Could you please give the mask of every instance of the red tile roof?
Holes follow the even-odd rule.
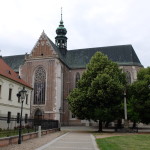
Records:
[[[17,82],[21,84],[30,88],[33,88],[31,86],[22,79],[20,77],[18,74],[14,72],[12,68],[11,68],[6,64],[2,58],[0,58],[0,75],[1,75],[12,80]]]

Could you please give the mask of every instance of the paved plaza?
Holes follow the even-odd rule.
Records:
[[[98,150],[97,147],[94,136],[89,133],[83,132],[79,132],[75,131],[73,132],[69,132],[59,137],[45,145],[41,147],[35,150]]]
[[[22,144],[14,144],[3,147],[0,147],[0,150],[43,150],[41,149],[50,150],[97,150],[96,147],[95,139],[92,135],[93,130],[94,131],[97,131],[97,128],[93,127],[77,126],[70,126],[68,127],[61,127],[61,131],[45,135],[40,138],[35,138],[31,140],[23,141],[22,140]]]

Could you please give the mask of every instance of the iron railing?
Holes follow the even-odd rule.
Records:
[[[22,118],[22,133],[26,133],[33,132],[38,130],[38,126],[41,126],[41,129],[44,130],[57,128],[59,127],[58,120],[53,120],[37,119],[28,118],[30,119],[25,118]],[[9,136],[18,135],[19,123],[20,120],[16,117],[7,118],[9,117],[0,116],[0,137],[2,137]]]

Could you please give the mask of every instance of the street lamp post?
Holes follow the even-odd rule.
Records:
[[[124,128],[128,128],[128,124],[127,115],[127,108],[126,95],[126,90],[124,90],[124,116],[125,114],[124,118],[125,116],[124,123]]]
[[[22,87],[24,88],[20,91],[19,92],[17,95],[18,98],[21,98],[21,109],[20,122],[19,131],[18,144],[21,144],[22,138],[21,140],[22,126],[22,117],[23,107],[23,103],[25,99],[26,95],[27,90],[26,92],[25,87]]]
[[[124,110],[125,120],[127,120],[127,110],[126,97],[126,91],[124,91]]]

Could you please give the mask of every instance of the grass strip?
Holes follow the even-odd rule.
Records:
[[[117,136],[111,137],[100,139],[96,139],[96,141],[100,149],[101,150],[150,150],[150,135],[148,134],[144,134],[142,135],[135,135],[121,136]]]

